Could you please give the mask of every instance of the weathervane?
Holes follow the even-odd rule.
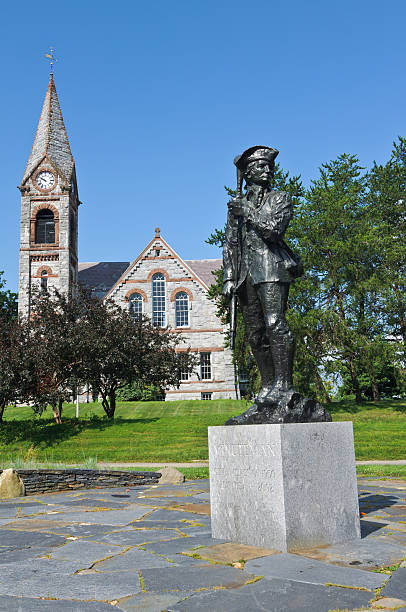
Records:
[[[55,51],[54,47],[50,46],[50,50],[49,53],[46,53],[45,56],[46,59],[49,60],[50,66],[50,75],[53,75],[53,68],[54,64],[59,60],[55,57],[54,52]]]

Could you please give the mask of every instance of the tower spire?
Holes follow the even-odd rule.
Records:
[[[23,186],[45,158],[50,162],[61,177],[64,183],[70,184],[74,170],[74,162],[69,143],[57,94],[52,72],[51,72],[47,89],[31,152],[27,164],[21,184]]]

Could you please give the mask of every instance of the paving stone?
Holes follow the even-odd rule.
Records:
[[[186,498],[194,496],[196,493],[201,496],[201,493],[194,492],[192,493],[187,493],[184,488],[180,489],[169,490],[166,488],[159,488],[153,491],[149,490],[144,492],[138,496],[138,499],[143,499],[143,498],[147,499],[152,498],[164,498],[168,497],[173,498]]]
[[[2,518],[9,517],[16,518],[16,516],[29,515],[46,512],[50,508],[45,504],[17,504],[13,507],[3,509],[0,505],[0,515]]]
[[[244,567],[246,571],[254,573],[258,575],[262,575],[266,578],[277,578],[322,585],[330,584],[353,587],[364,588],[371,590],[381,587],[387,579],[386,575],[372,572],[329,564],[287,553],[259,558],[247,562]]]
[[[195,520],[198,522],[202,522],[202,519],[207,518],[203,515],[199,515],[191,513],[183,512],[176,510],[169,510],[162,508],[154,511],[149,515],[147,520],[169,521],[173,521],[177,520],[181,521],[188,520]]]
[[[215,565],[207,566],[198,565],[186,567],[184,566],[159,569],[146,569],[141,571],[144,587],[148,591],[159,593],[178,590],[194,590],[202,588],[212,588],[217,587],[232,588],[236,588],[243,585],[248,581],[254,578],[253,574],[230,567],[223,567]]]
[[[174,529],[142,529],[138,530],[128,531],[110,533],[93,537],[100,542],[105,542],[125,546],[136,546],[145,543],[159,541],[165,541],[182,537],[178,531]]]
[[[210,509],[210,503],[194,503],[190,501],[186,503],[172,503],[171,505],[172,507],[187,513],[202,515],[210,515],[211,510]]]
[[[26,597],[12,597],[4,595],[0,597],[0,612],[38,612],[47,611],[51,612],[55,611],[77,612],[112,612],[112,606],[106,603],[100,602],[84,602],[68,600],[51,600],[37,599]]]
[[[81,499],[65,501],[63,504],[59,504],[60,507],[68,507],[77,506],[95,508],[105,508],[118,509],[127,508],[128,504],[121,503],[117,501],[100,499],[94,499],[84,498],[86,499]]]
[[[270,555],[278,554],[281,552],[274,549],[265,549],[257,547],[240,544],[232,542],[227,542],[229,543],[217,544],[208,547],[200,548],[196,551],[202,558],[212,560],[221,563],[228,564],[242,560],[257,559],[258,557],[262,557]]]
[[[201,610],[203,612],[211,611],[222,612],[244,612],[258,610],[269,612],[326,612],[334,610],[345,610],[366,607],[371,597],[371,593],[357,590],[334,587],[327,588],[317,585],[274,579],[269,580],[263,579],[255,583],[238,589],[209,591],[198,593],[191,596],[184,601],[167,608],[167,612],[192,612]]]
[[[50,554],[51,559],[73,561],[77,564],[77,569],[83,569],[88,567],[99,560],[105,559],[111,556],[120,555],[126,548],[102,543],[94,542],[87,540],[79,540],[77,541],[70,541]]]
[[[401,567],[396,571],[394,572],[382,591],[381,591],[380,595],[384,597],[389,597],[401,599],[406,601],[406,567]]]
[[[43,597],[61,599],[105,600],[109,601],[136,594],[141,592],[140,580],[137,572],[114,573],[114,579],[108,580],[105,573],[78,574],[51,576],[42,573],[28,575],[21,581],[21,572],[13,577],[7,576],[7,583],[2,579],[0,583],[0,595],[24,596],[33,597]],[[166,571],[164,568],[156,570],[145,570],[159,572]]]
[[[31,560],[38,556],[48,554],[50,549],[46,548],[34,547],[19,548],[21,549],[15,548],[0,547],[0,575],[4,575],[4,568],[11,564],[17,563],[21,565],[24,561]]]
[[[189,551],[199,553],[199,548],[195,549],[197,547],[204,547],[211,546],[222,543],[222,540],[215,540],[210,536],[200,536],[183,537],[165,542],[155,542],[150,544],[146,544],[145,547],[147,550],[151,550],[158,553],[170,556],[179,553]]]
[[[166,498],[153,497],[143,498],[139,497],[137,500],[138,505],[147,509],[159,508],[161,507],[163,508],[170,507],[176,504],[175,498],[171,498],[165,497]],[[186,500],[189,498],[181,498]]]
[[[355,540],[341,544],[337,544],[324,548],[294,551],[298,555],[334,564],[346,565],[361,568],[374,568],[383,565],[390,565],[406,557],[406,548],[395,543],[370,537],[362,540]]]
[[[384,597],[378,600],[372,604],[372,609],[377,610],[375,609],[386,610],[401,610],[406,608],[406,601],[395,598]]]
[[[45,533],[26,532],[3,529],[0,532],[0,552],[3,547],[8,547],[12,546],[21,548],[34,547],[48,547],[50,548],[59,546],[65,543],[65,539],[63,536]]]
[[[184,591],[171,594],[173,593],[156,594],[142,593],[130,598],[121,599],[118,604],[120,610],[124,610],[126,612],[155,612],[165,610],[170,606],[175,604],[191,594],[190,591]]]
[[[105,511],[81,512],[62,512],[57,515],[60,520],[66,522],[87,522],[95,524],[120,525],[126,525],[148,513],[148,508],[133,505],[135,506],[130,509]]]
[[[51,575],[54,579],[59,576],[69,576],[77,571],[77,563],[69,560],[59,560],[51,559],[45,553],[24,561],[3,566],[1,573],[2,580],[8,580],[12,581],[16,579],[20,579],[23,574],[24,580],[42,576],[44,577],[44,586],[45,588]]]
[[[137,548],[133,548],[124,553],[109,559],[95,563],[92,569],[98,572],[134,572],[144,568],[158,568],[171,567],[173,564],[161,556]]]

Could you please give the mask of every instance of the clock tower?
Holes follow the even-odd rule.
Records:
[[[35,137],[23,178],[19,187],[21,194],[21,219],[19,277],[19,315],[26,316],[30,315],[32,291],[45,294],[56,288],[60,293],[71,294],[77,284],[78,272],[77,238],[78,234],[78,208],[80,203],[78,195],[74,160],[70,148],[53,78],[51,73]]]

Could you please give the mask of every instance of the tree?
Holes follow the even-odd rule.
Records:
[[[181,372],[191,372],[196,364],[196,358],[186,349],[177,352],[176,348],[181,340],[179,335],[168,330],[153,326],[151,321],[146,317],[135,319],[111,301],[101,301],[95,298],[89,298],[86,302],[86,311],[81,321],[81,349],[82,361],[78,376],[82,382],[86,382],[100,393],[104,410],[108,418],[114,418],[116,406],[116,396],[118,390],[135,381],[140,388],[150,385],[160,388],[180,385]]]
[[[374,166],[370,173],[365,172],[354,155],[343,154],[320,168],[319,176],[305,192],[299,177],[290,177],[277,166],[273,188],[291,193],[295,206],[295,212],[285,238],[304,261],[305,275],[291,285],[287,317],[297,342],[293,383],[300,392],[325,402],[330,400],[329,378],[334,376],[339,384],[344,380],[346,392],[354,392],[358,402],[367,396],[379,401],[382,392],[387,392],[389,383],[397,389],[406,382],[406,272],[406,139],[399,139],[386,166]],[[258,375],[247,345],[242,320],[239,316],[234,361],[250,375],[250,386],[254,391]],[[226,322],[229,316],[228,305],[221,296],[222,274],[221,270],[209,293],[217,301],[220,314]],[[223,230],[216,230],[207,241],[222,246],[224,238]],[[398,345],[387,340],[402,339],[403,358]],[[235,193],[228,189],[229,196]]]
[[[63,402],[69,399],[80,377],[80,373],[83,360],[83,341],[81,331],[81,323],[86,305],[86,298],[83,292],[72,298],[56,291],[51,295],[33,295],[32,306],[32,315],[28,322],[29,332],[25,349],[33,366],[30,373],[29,382],[26,386],[24,392],[25,400],[33,403],[34,410],[40,413],[50,404],[56,423],[61,424]]]
[[[0,316],[0,422],[2,422],[5,409],[8,404],[18,401],[23,396],[30,382],[31,373],[34,371],[35,364],[31,360],[29,352],[27,352],[28,340],[28,327],[26,323],[11,319],[6,315],[2,313]]]
[[[5,280],[2,277],[4,272],[0,271],[0,314],[5,316],[10,319],[16,319],[17,315],[18,307],[17,294],[9,290],[5,290],[4,288],[6,284]]]
[[[33,299],[33,315],[27,324],[29,328],[29,339],[26,349],[28,354],[35,358],[35,365],[31,372],[30,383],[25,390],[25,399],[33,402],[35,410],[40,411],[51,405],[57,423],[61,423],[63,402],[67,400],[78,385],[88,384],[101,395],[103,408],[109,419],[115,415],[117,390],[136,381],[141,387],[152,385],[160,388],[180,384],[181,372],[191,372],[197,361],[186,349],[179,352],[175,349],[180,342],[179,335],[152,325],[148,318],[135,319],[111,301],[102,301],[83,288],[79,288],[75,296],[71,297],[57,293],[53,295],[37,296]]]
[[[378,255],[376,263],[376,285],[379,298],[380,315],[384,320],[386,334],[400,340],[399,349],[403,354],[403,367],[406,368],[406,138],[399,137],[394,143],[390,159],[384,166],[374,163],[368,177],[370,191],[369,198],[374,230],[370,236]]]

